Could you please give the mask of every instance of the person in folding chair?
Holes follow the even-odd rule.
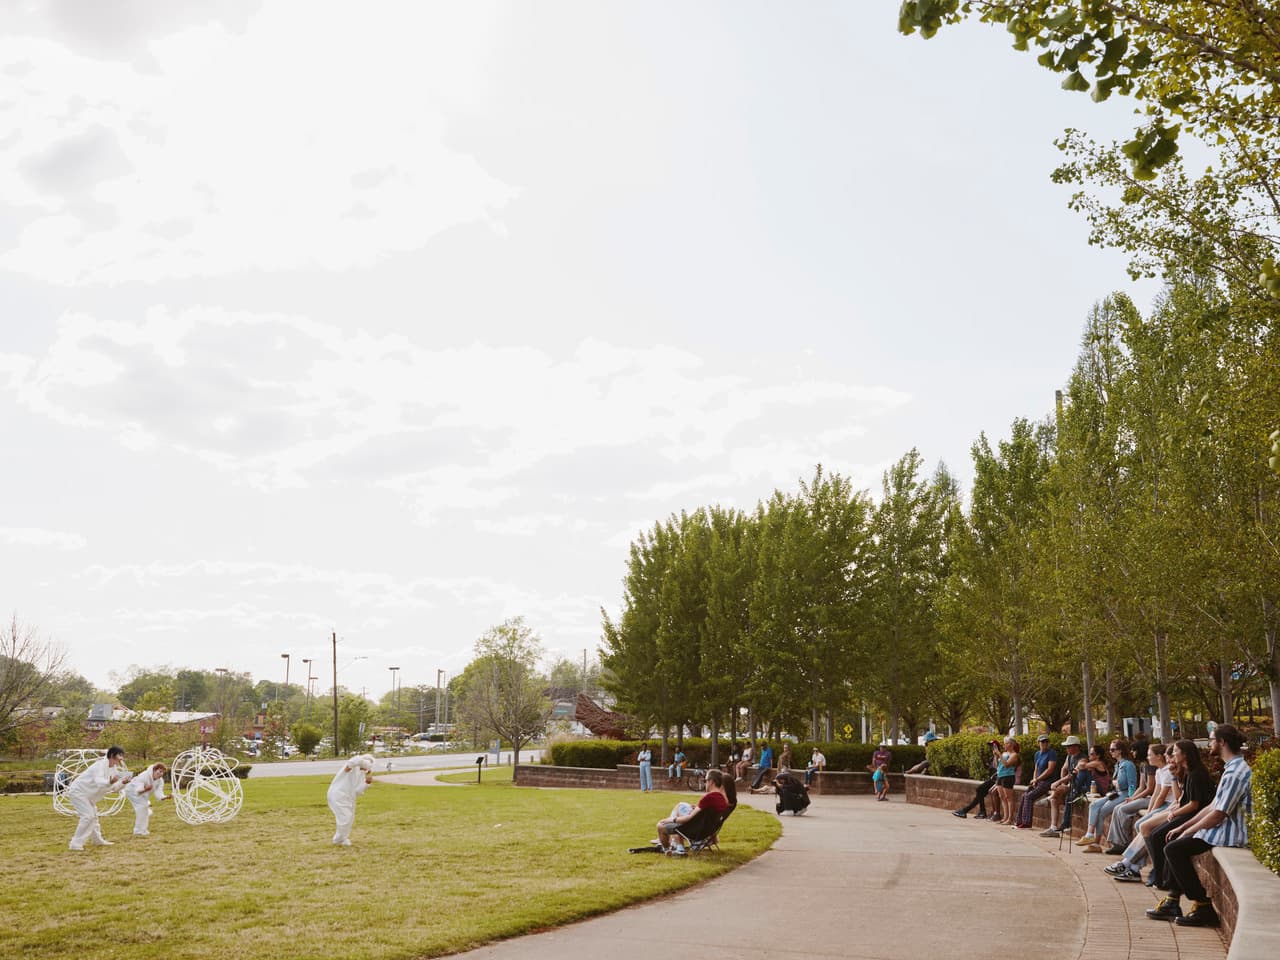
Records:
[[[732,778],[721,771],[713,769],[707,772],[707,791],[689,813],[663,819],[657,822],[657,835],[660,852],[675,855],[685,855],[687,842],[694,852],[714,843],[715,836],[726,815],[736,806],[736,788]]]

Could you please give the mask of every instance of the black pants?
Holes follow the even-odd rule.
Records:
[[[984,817],[987,813],[985,805],[985,800],[990,790],[993,789],[996,783],[996,778],[994,774],[976,788],[974,800],[960,811],[966,814],[977,806]]]
[[[759,771],[755,779],[751,785],[750,790],[759,789],[772,767],[765,766],[759,768]]]
[[[1192,836],[1181,836],[1175,840],[1167,842],[1164,849],[1165,871],[1171,897],[1184,894],[1192,900],[1202,902],[1209,899],[1192,861],[1196,857],[1212,849],[1211,845],[1202,839]]]
[[[1147,836],[1146,843],[1150,856],[1153,874],[1157,882],[1169,887],[1173,879],[1166,870],[1166,861],[1165,857],[1168,832],[1178,826],[1188,821],[1195,814],[1186,814],[1162,825]]]

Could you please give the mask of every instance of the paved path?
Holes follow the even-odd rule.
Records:
[[[1082,853],[1034,835],[973,820],[960,822],[946,811],[903,803],[902,798],[879,804],[871,797],[816,797],[806,816],[783,816],[783,835],[769,852],[734,872],[680,894],[544,933],[519,938],[458,955],[473,960],[563,960],[567,957],[607,957],[611,960],[702,960],[728,952],[737,960],[768,958],[861,958],[865,960],[947,960],[1007,953],[1066,960],[1221,960],[1226,952],[1216,931],[1181,928],[1147,919],[1143,911],[1157,900],[1144,885],[1115,883],[1101,871],[1110,858]],[[743,796],[740,801],[772,811],[771,797]],[[653,869],[665,869],[667,860],[654,857]]]

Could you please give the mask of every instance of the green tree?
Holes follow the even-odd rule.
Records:
[[[458,712],[485,733],[491,733],[511,744],[515,763],[519,762],[520,749],[533,737],[543,731],[550,713],[550,703],[545,694],[546,680],[536,672],[542,653],[541,641],[521,617],[514,617],[491,628],[477,640],[475,647],[476,657],[464,672],[466,679],[459,692]]]
[[[20,623],[15,613],[0,631],[0,742],[4,742],[22,725],[38,722],[41,718],[40,708],[59,676],[65,656],[64,651],[55,644],[42,638],[33,626]]]
[[[319,727],[305,721],[300,721],[291,726],[291,736],[301,755],[310,756],[324,736]]]

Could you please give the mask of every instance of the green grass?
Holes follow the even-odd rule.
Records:
[[[328,777],[246,780],[244,809],[229,823],[190,827],[177,819],[170,801],[157,806],[149,838],[133,838],[131,807],[103,821],[105,835],[117,843],[76,853],[66,849],[75,821],[54,812],[48,796],[0,797],[0,854],[5,881],[0,887],[0,938],[6,956],[130,958],[234,957],[238,960],[278,960],[291,957],[392,958],[430,957],[564,923],[672,892],[734,868],[764,851],[781,832],[776,818],[741,806],[722,833],[722,853],[681,859],[626,854],[627,847],[644,845],[674,799],[621,791],[517,789],[501,782],[466,790],[375,783],[358,803],[352,848],[332,846],[333,819],[324,800]]]
[[[492,768],[485,768],[482,773],[480,783],[485,786],[511,786],[513,782],[513,776],[514,766],[500,766]],[[477,776],[474,767],[468,771],[437,774],[437,778],[440,782],[477,785]]]

